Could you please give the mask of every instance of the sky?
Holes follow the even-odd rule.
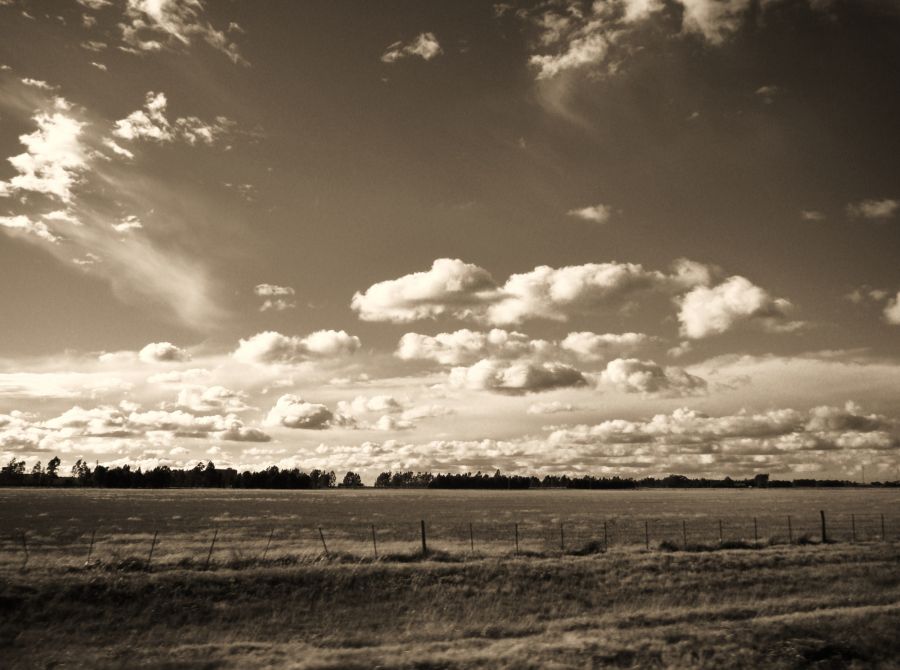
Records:
[[[895,0],[551,0],[540,2],[295,2],[288,0],[0,0],[0,459],[118,464],[188,466],[211,459],[219,468],[301,467],[359,471],[367,482],[385,470],[734,477],[900,479],[900,3]]]

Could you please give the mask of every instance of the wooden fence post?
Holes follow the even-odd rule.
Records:
[[[214,528],[214,533],[209,549],[204,569],[208,571],[211,559],[211,558],[217,537],[218,529]]]
[[[95,539],[96,527],[92,532],[89,544],[88,552],[87,553],[86,564],[89,564],[91,559]]]
[[[474,553],[474,538],[473,525],[470,521],[469,525],[470,545],[471,553],[475,554]]]
[[[149,572],[151,568],[151,563],[158,535],[158,530],[156,530],[152,539],[151,544],[148,555],[146,568]]]
[[[318,526],[318,531],[325,555],[327,557],[329,556],[329,552],[325,540],[322,528]]]
[[[645,546],[646,550],[649,550],[650,546],[649,533],[649,521],[645,519]]]
[[[422,554],[423,556],[427,555],[426,529],[424,519],[420,521],[421,534]]]
[[[272,539],[274,534],[275,528],[273,527],[270,531],[265,549],[264,550],[262,558],[262,561],[265,561],[271,544]]]
[[[519,542],[518,527],[518,523],[514,523],[515,550],[515,555],[518,556],[519,554]]]
[[[789,544],[793,544],[792,522],[791,517],[790,515],[787,516],[787,520],[789,539]]]
[[[378,557],[376,533],[374,524],[371,524],[371,531],[373,547],[373,553],[376,560]]]
[[[826,521],[826,516],[824,510],[820,510],[821,526],[821,541],[823,544],[828,542],[827,536]]]

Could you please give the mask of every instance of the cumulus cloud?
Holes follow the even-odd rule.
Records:
[[[381,61],[387,63],[394,63],[403,58],[414,56],[419,57],[427,61],[431,60],[443,53],[440,45],[435,35],[430,32],[424,32],[415,37],[414,39],[407,43],[399,41],[393,43],[387,47],[381,57]]]
[[[707,384],[705,380],[676,367],[663,367],[652,361],[620,358],[609,362],[600,376],[600,382],[626,393],[654,394],[672,396],[695,395],[705,393]]]
[[[560,343],[561,348],[574,354],[579,358],[585,361],[605,359],[612,354],[629,352],[639,348],[645,344],[651,339],[647,334],[630,332],[616,334],[612,333],[599,334],[588,331],[570,332]]]
[[[489,359],[484,359],[468,367],[461,366],[451,369],[448,380],[449,385],[454,388],[514,393],[540,392],[557,388],[583,386],[588,382],[581,372],[566,364],[554,362],[539,363],[526,361],[501,361]]]
[[[609,206],[602,204],[598,204],[593,206],[589,206],[582,208],[569,210],[567,213],[568,216],[575,217],[587,221],[599,224],[604,224],[612,217],[612,210]]]
[[[117,223],[112,224],[112,228],[119,233],[126,233],[144,228],[142,223],[135,215],[130,215],[123,218]]]
[[[442,258],[435,260],[429,270],[405,275],[397,279],[383,281],[372,285],[363,293],[358,292],[352,297],[351,306],[365,321],[388,321],[399,323],[435,317],[445,314],[464,317],[490,300],[495,299],[497,287],[491,275],[484,269],[457,259]]]
[[[680,301],[679,319],[683,335],[694,340],[724,333],[745,322],[754,322],[771,331],[782,331],[796,329],[801,323],[789,321],[789,316],[794,306],[785,299],[772,297],[768,292],[741,276],[733,276],[714,287],[698,286],[686,294]]]
[[[235,359],[243,363],[266,364],[294,364],[309,360],[346,357],[357,351],[361,345],[359,338],[348,334],[344,331],[320,330],[303,337],[286,335],[273,331],[261,332],[247,339],[241,339],[238,347],[232,354]]]
[[[138,359],[146,363],[169,362],[183,362],[191,360],[191,356],[189,352],[169,342],[158,342],[154,343],[149,343],[138,352]]]
[[[21,135],[19,139],[27,151],[7,159],[17,173],[7,181],[0,181],[0,197],[11,195],[24,191],[39,193],[54,197],[67,204],[72,198],[72,188],[87,165],[87,153],[80,140],[84,125],[69,113],[70,104],[60,98],[56,98],[53,112],[38,111],[32,118],[38,128],[34,132]]]
[[[135,53],[160,51],[165,48],[183,47],[189,45],[195,37],[202,40],[215,49],[223,53],[235,64],[248,64],[242,56],[236,43],[231,40],[227,34],[238,30],[217,30],[208,22],[203,20],[204,4],[201,0],[127,0],[125,11],[126,21],[118,25],[122,32],[122,40],[127,45],[127,49]]]
[[[279,398],[266,417],[265,424],[269,426],[277,426],[298,429],[325,429],[331,427],[335,416],[325,405],[307,402],[298,396],[291,394],[286,394]]]
[[[431,360],[444,365],[459,365],[473,362],[485,357],[502,358],[514,358],[538,352],[549,343],[539,340],[533,340],[525,334],[501,329],[493,329],[488,332],[480,332],[467,329],[461,329],[456,331],[429,336],[417,333],[406,333],[400,339],[396,353],[397,357],[404,360]]]
[[[852,217],[880,221],[891,219],[900,209],[900,200],[887,199],[869,199],[847,205],[847,213]]]
[[[237,391],[218,385],[208,387],[200,386],[184,387],[179,391],[176,402],[176,406],[198,413],[237,413],[246,411],[251,408],[247,405],[247,394],[242,391]]]
[[[176,118],[174,122],[170,122],[167,116],[168,101],[164,93],[156,93],[151,91],[146,94],[144,107],[129,114],[126,118],[116,121],[112,133],[116,137],[127,141],[144,140],[166,143],[176,141],[183,141],[191,145],[202,144],[211,146],[229,133],[235,125],[233,121],[221,115],[211,122],[204,121],[194,116]]]
[[[537,54],[531,56],[529,61],[537,70],[537,79],[546,79],[551,78],[563,71],[584,66],[602,61],[608,52],[608,41],[602,33],[589,33],[572,38],[567,44],[565,49],[560,53],[543,55]]]
[[[401,323],[445,315],[460,318],[472,318],[498,325],[515,324],[530,319],[566,320],[572,316],[602,309],[619,309],[643,291],[675,293],[709,283],[714,270],[708,266],[684,259],[675,262],[670,273],[647,270],[639,264],[614,262],[594,263],[556,268],[540,266],[529,272],[512,275],[499,287],[485,269],[456,259],[437,259],[428,271],[414,273],[372,285],[364,292],[355,293],[351,305],[363,320]]]

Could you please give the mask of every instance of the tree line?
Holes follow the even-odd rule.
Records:
[[[67,475],[60,474],[61,459],[54,457],[44,467],[39,461],[29,471],[24,461],[13,458],[0,469],[0,486],[73,486],[107,488],[207,488],[294,489],[355,488],[364,486],[360,475],[349,470],[340,481],[333,470],[312,469],[308,473],[298,468],[282,469],[274,465],[258,471],[239,471],[232,468],[217,468],[212,461],[196,463],[193,467],[180,469],[162,465],[146,470],[128,465],[108,466],[97,464],[93,467],[80,458]],[[625,490],[643,488],[779,488],[802,487],[851,487],[864,485],[846,480],[820,479],[771,480],[767,474],[757,474],[753,478],[739,479],[690,478],[683,475],[670,475],[660,478],[599,477],[591,475],[573,476],[565,474],[544,476],[505,474],[498,470],[492,473],[440,473],[404,471],[387,471],[379,474],[373,484],[377,488],[484,489],[514,490],[560,488],[569,489]],[[887,482],[872,482],[869,486],[899,487],[900,481]]]

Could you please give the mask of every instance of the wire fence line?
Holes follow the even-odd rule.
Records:
[[[422,555],[521,556],[598,553],[618,549],[703,550],[721,548],[750,548],[776,544],[812,544],[826,542],[870,543],[900,541],[900,515],[879,513],[814,514],[746,517],[627,517],[493,521],[426,520],[295,524],[264,526],[258,518],[254,524],[208,525],[201,528],[162,524],[130,529],[119,526],[84,528],[21,528],[0,535],[0,566],[39,567],[76,567],[105,565],[134,568],[239,566],[263,562],[293,562],[310,558],[335,556],[380,559],[403,559]]]

